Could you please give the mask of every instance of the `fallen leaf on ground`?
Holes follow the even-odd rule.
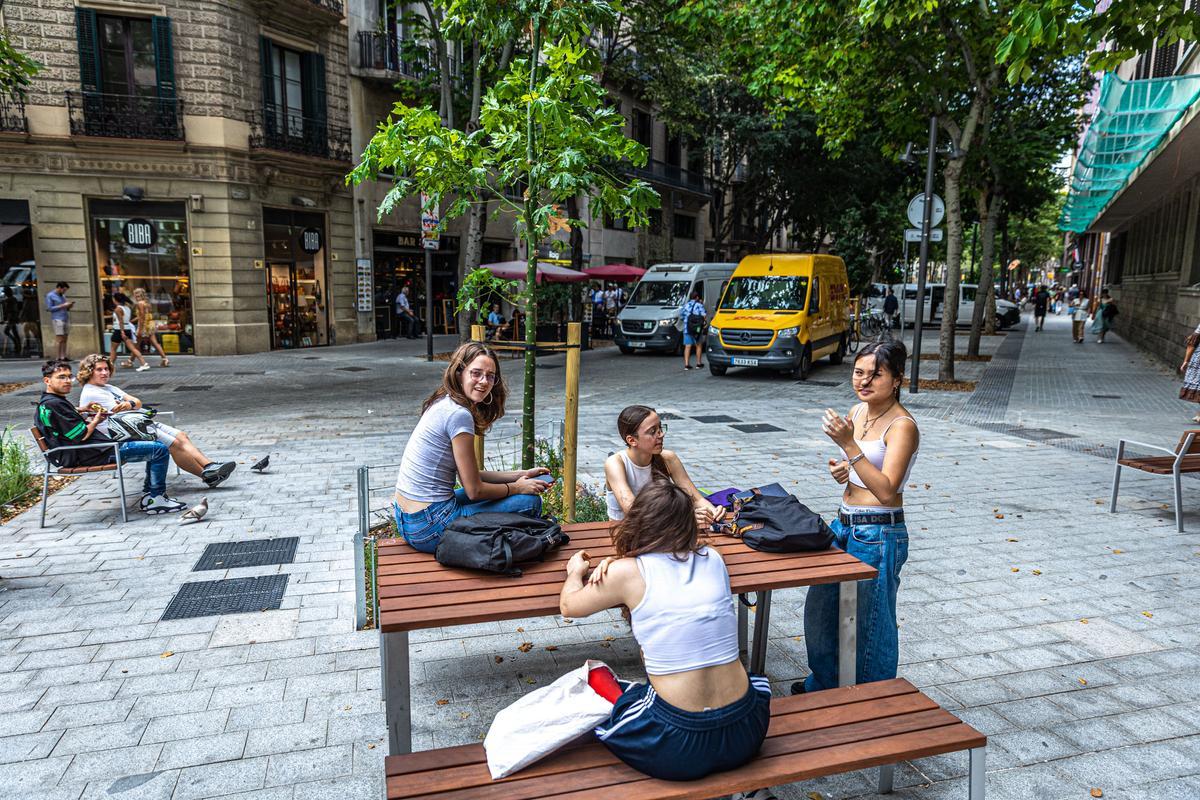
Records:
[[[523,627],[519,627],[515,630],[518,632],[524,632],[525,629]]]
[[[1089,620],[1087,618],[1083,618],[1079,620],[1081,624],[1088,624]]]
[[[1141,613],[1144,617],[1151,618],[1154,616],[1153,613],[1146,611],[1141,612]]]
[[[557,646],[552,645],[544,647],[546,651],[555,651],[559,649]]]
[[[533,677],[529,677],[524,680],[528,684],[533,684],[535,683],[535,679]]]
[[[1114,554],[1121,554],[1125,551],[1119,549],[1115,549],[1111,552]]]
[[[377,745],[374,743],[368,743],[367,748],[368,749],[375,749]]]
[[[604,637],[604,640],[610,642],[612,641],[616,638],[610,635],[609,635]]]
[[[1090,796],[1094,798],[1099,798],[1103,797],[1103,793],[1102,789],[1098,788],[1092,788],[1090,791]]]
[[[460,718],[462,719],[466,719],[470,717],[470,712],[469,712],[463,711],[465,712],[460,712]]]
[[[813,791],[807,793],[807,798],[810,800],[825,800],[824,796],[818,792]]]
[[[1077,679],[1079,684],[1082,686],[1086,686],[1088,682],[1084,679],[1080,678],[1078,679]]]
[[[998,513],[994,515],[996,519],[1004,519],[1005,515],[1002,513]]]
[[[171,657],[174,655],[174,651],[166,651],[161,654],[160,658],[164,658],[163,659]]]
[[[444,706],[449,703],[449,699],[445,698],[436,700],[436,705],[440,706]]]
[[[1020,541],[1016,538],[1007,538],[1006,541],[1012,543],[1013,543]]]
[[[1039,570],[1033,569],[1035,570],[1031,570],[1032,575],[1040,575],[1043,573]]]
[[[1013,567],[1012,569],[1011,567],[1011,572],[1016,573],[1017,573],[1021,570],[1019,568]]]
[[[503,663],[504,659],[500,656],[495,656],[494,659],[495,663],[498,664]]]
[[[925,482],[924,487],[927,490],[931,488],[931,484]]]
[[[600,643],[600,647],[606,648],[610,648],[611,647],[611,643],[606,641],[607,642],[602,642]]]
[[[533,642],[525,642],[516,648],[522,652],[526,653],[530,651],[533,646]]]

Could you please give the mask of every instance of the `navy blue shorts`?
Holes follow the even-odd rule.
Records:
[[[698,712],[684,711],[663,701],[649,684],[633,684],[617,699],[609,721],[595,729],[596,734],[612,753],[634,769],[656,778],[682,781],[699,779],[711,773],[738,768],[754,758],[764,741],[769,724],[771,691],[767,677],[752,674],[746,695],[725,707]]]

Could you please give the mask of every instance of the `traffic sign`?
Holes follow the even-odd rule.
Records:
[[[924,201],[924,192],[913,197],[908,205],[907,212],[908,219],[913,226],[919,228],[923,225]],[[931,227],[937,227],[945,217],[945,209],[943,201],[937,194],[932,194],[932,214],[930,223]]]
[[[911,228],[905,230],[905,242],[920,242],[922,233],[921,228]],[[930,242],[939,242],[943,241],[944,235],[943,229],[939,228],[932,228],[930,231]]]

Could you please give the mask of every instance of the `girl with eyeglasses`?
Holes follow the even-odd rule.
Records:
[[[456,518],[486,512],[509,512],[537,516],[541,511],[541,494],[550,486],[549,470],[540,467],[522,471],[479,471],[475,458],[474,435],[484,434],[503,413],[507,392],[494,351],[479,342],[467,342],[454,351],[440,385],[424,402],[421,416],[404,449],[394,494],[394,513],[398,530],[410,545],[421,552],[434,553],[446,527]],[[456,479],[462,488],[455,490]]]
[[[694,485],[678,456],[673,452],[663,448],[666,426],[653,409],[642,405],[632,405],[622,410],[617,421],[618,431],[626,448],[608,457],[605,464],[608,515],[610,520],[622,520],[640,491],[654,479],[665,479],[680,487],[694,500],[696,524],[706,527],[723,518],[726,510],[710,503]]]
[[[879,570],[876,579],[858,582],[856,684],[896,678],[898,659],[896,605],[900,573],[908,554],[908,532],[904,521],[903,494],[919,449],[920,437],[917,423],[900,402],[900,391],[906,358],[906,347],[896,339],[869,344],[856,353],[851,382],[860,401],[845,418],[828,408],[822,422],[823,431],[842,451],[843,459],[829,459],[829,472],[836,482],[846,486],[837,519],[832,524],[836,546]],[[804,612],[805,641],[811,673],[805,681],[793,684],[792,694],[831,688],[838,686],[838,591],[836,583],[809,587]]]

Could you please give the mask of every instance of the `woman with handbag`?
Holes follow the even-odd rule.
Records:
[[[899,396],[907,353],[902,341],[891,340],[868,344],[856,354],[851,380],[859,402],[845,418],[828,408],[823,419],[823,430],[842,451],[843,459],[829,459],[829,472],[836,482],[846,486],[837,519],[832,523],[836,546],[878,570],[877,578],[858,583],[856,684],[895,678],[898,662],[896,604],[900,573],[908,554],[908,534],[904,518],[903,493],[919,448],[919,432],[916,422],[900,402]],[[805,641],[811,673],[805,681],[792,684],[793,694],[838,686],[838,587],[834,584],[813,586],[808,590],[804,616]]]
[[[541,516],[541,494],[550,486],[549,470],[542,468],[500,472],[479,470],[475,459],[474,435],[485,433],[504,412],[507,389],[500,374],[499,361],[492,349],[478,342],[466,342],[454,352],[444,372],[441,385],[424,401],[420,418],[403,451],[394,494],[394,514],[397,528],[407,543],[419,551],[434,554],[445,528],[456,518],[484,512],[507,512]],[[455,489],[456,480],[463,488]]]
[[[617,429],[626,448],[608,457],[605,463],[607,509],[609,520],[622,520],[641,490],[655,479],[666,480],[680,487],[693,499],[696,524],[705,528],[724,517],[726,509],[712,504],[694,485],[680,459],[674,452],[663,449],[666,427],[653,409],[642,405],[631,405],[622,410],[617,421]]]
[[[603,559],[588,576],[592,565],[587,551],[576,552],[566,565],[567,577],[559,599],[562,615],[575,619],[620,606],[628,608],[634,636],[641,649],[649,683],[626,685],[615,701],[610,718],[595,729],[596,735],[618,758],[641,772],[664,780],[691,780],[744,765],[758,753],[767,732],[771,691],[766,676],[748,674],[739,659],[737,615],[725,564],[716,549],[701,544],[693,516],[693,497],[679,486],[659,479],[641,491],[613,535],[616,557]]]

